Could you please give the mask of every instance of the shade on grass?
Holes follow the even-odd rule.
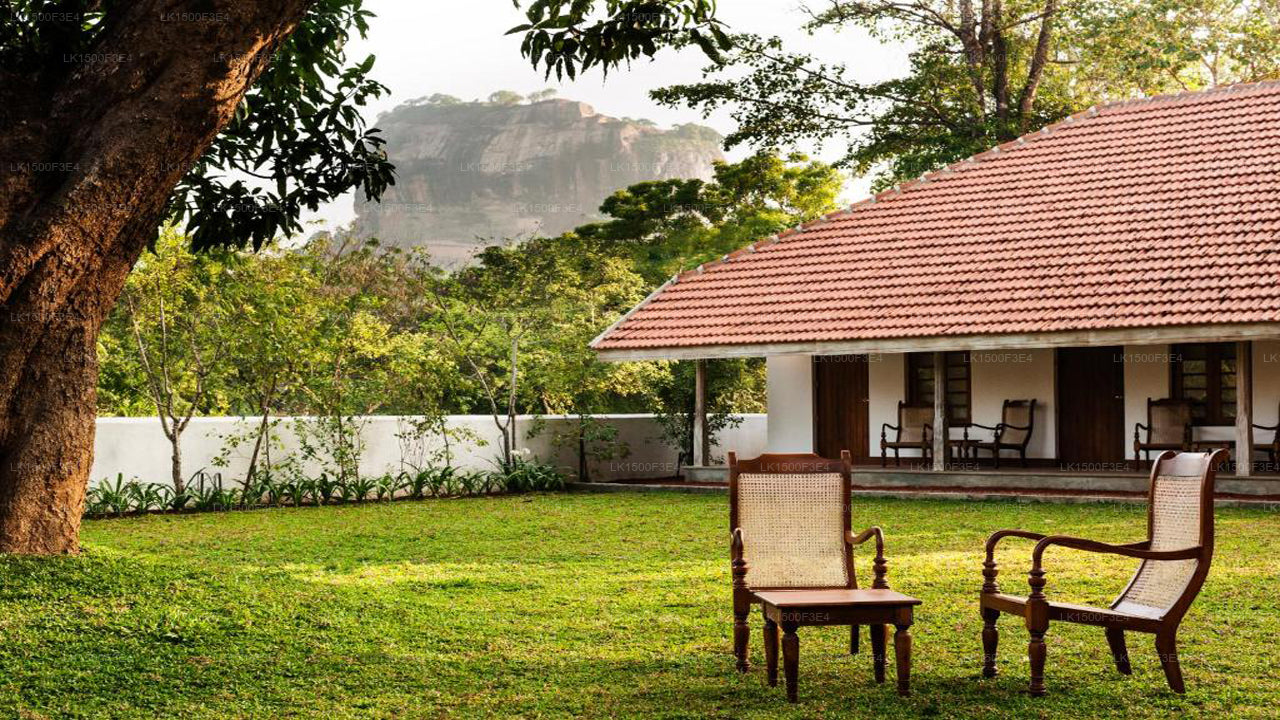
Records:
[[[1251,510],[1218,510],[1219,548],[1204,591],[1182,627],[1186,697],[1168,692],[1149,636],[1131,636],[1134,677],[1115,673],[1100,629],[1058,624],[1049,629],[1048,698],[1026,698],[1025,631],[1015,617],[1002,620],[1001,677],[982,681],[977,601],[983,540],[990,531],[1010,526],[1125,543],[1144,537],[1142,507],[877,500],[855,502],[855,529],[876,522],[886,530],[892,587],[925,600],[917,615],[912,698],[897,698],[892,683],[873,685],[869,653],[848,657],[846,631],[832,628],[801,629],[800,705],[787,707],[781,689],[764,686],[758,614],[753,614],[753,672],[737,675],[731,653],[725,497],[651,494],[523,496],[94,521],[85,524],[83,556],[51,560],[0,558],[0,717],[356,718],[465,716],[626,717],[1166,717],[1170,712],[1274,717],[1280,704],[1280,617],[1274,597],[1280,574],[1280,514]],[[1127,581],[1131,561],[1058,549],[1046,554],[1050,597],[1104,604]],[[1030,545],[1011,539],[1002,553],[1004,588],[1023,591]],[[869,557],[858,558],[860,572],[869,577]]]

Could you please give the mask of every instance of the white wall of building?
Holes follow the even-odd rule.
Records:
[[[970,353],[972,421],[991,426],[1001,421],[1003,400],[1033,399],[1037,401],[1035,424],[1027,454],[1032,458],[1056,458],[1057,416],[1055,362],[1055,351],[1051,349],[975,351]],[[991,431],[971,427],[970,438],[991,439]]]
[[[1050,349],[1016,351],[973,351],[970,358],[972,417],[975,422],[990,425],[1000,422],[1002,405],[1005,399],[1037,399],[1036,425],[1028,453],[1029,457],[1053,458],[1056,451],[1054,352]],[[897,424],[897,403],[906,397],[906,354],[883,354],[873,357],[869,365],[869,426],[871,455],[878,457],[882,423]],[[991,432],[971,427],[970,438],[990,439]],[[951,427],[950,436],[956,439],[963,437],[963,428]],[[903,456],[919,456],[920,452],[903,450]]]
[[[805,355],[768,357],[767,362],[767,406],[769,410],[767,426],[767,448],[769,452],[813,452],[814,424],[812,357]]]
[[[94,460],[90,477],[94,483],[122,474],[124,478],[168,484],[171,479],[171,449],[155,417],[145,418],[100,418],[97,422]],[[624,457],[592,461],[590,470],[593,480],[673,477],[676,473],[677,452],[662,441],[659,427],[651,414],[596,416],[618,428],[618,440],[629,450]],[[214,461],[228,444],[227,435],[249,431],[255,420],[231,417],[194,418],[181,440],[184,474],[189,477],[198,471],[221,472],[225,480],[243,477],[251,448],[246,443],[229,454],[227,468],[217,467]],[[410,419],[392,416],[376,416],[361,419],[364,450],[361,460],[361,472],[372,475],[399,471],[407,465],[426,465],[432,450],[440,447],[438,440],[423,446],[401,441]],[[577,450],[571,442],[558,447],[552,439],[558,434],[570,437],[577,421],[570,417],[543,417],[542,431],[532,438],[525,437],[535,425],[535,418],[523,416],[517,419],[521,447],[540,459],[553,462],[572,475],[578,470]],[[449,427],[469,430],[479,441],[458,441],[453,448],[453,465],[471,470],[491,469],[500,451],[500,436],[490,416],[450,416]],[[765,450],[766,416],[762,414],[743,415],[739,426],[722,431],[712,455],[720,458],[731,449],[751,458]],[[273,451],[273,458],[298,451],[297,437],[290,428],[291,419],[286,419],[279,425],[281,447]],[[307,470],[318,473],[321,467],[314,465]]]
[[[999,422],[1003,399],[1037,399],[1036,427],[1027,456],[1034,458],[1053,458],[1057,456],[1056,350],[1046,349],[971,352],[971,386],[974,421],[991,426]],[[769,359],[769,447],[771,451],[811,451],[813,434],[812,373],[808,358],[788,357]],[[1170,349],[1168,345],[1136,345],[1124,347],[1125,447],[1128,456],[1135,422],[1145,423],[1147,398],[1160,399],[1170,395]],[[872,457],[878,457],[882,423],[897,423],[897,403],[905,398],[906,354],[881,354],[868,357],[869,404],[869,446]],[[1259,341],[1254,343],[1254,423],[1265,425],[1280,423],[1280,341]],[[1195,428],[1196,440],[1234,439],[1234,426]],[[1270,442],[1273,433],[1255,429],[1255,442]],[[972,428],[969,436],[987,439],[991,432]],[[964,430],[952,427],[951,437],[960,438]],[[902,451],[903,457],[920,456],[917,451]]]

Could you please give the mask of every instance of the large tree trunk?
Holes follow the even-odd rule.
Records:
[[[226,124],[275,49],[300,20],[311,0],[137,0],[116,4],[86,62],[51,54],[47,73],[0,71],[0,351],[0,552],[59,553],[77,552],[80,517],[92,458],[97,382],[96,341],[101,324],[121,292],[126,276],[160,222],[168,194]]]

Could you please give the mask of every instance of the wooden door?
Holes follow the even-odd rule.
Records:
[[[1063,466],[1088,465],[1096,467],[1076,467],[1081,470],[1120,469],[1118,464],[1125,460],[1124,397],[1124,352],[1122,347],[1094,347],[1090,348],[1060,348],[1057,352],[1057,415],[1058,459]]]
[[[847,355],[843,356],[816,356],[813,360],[815,423],[815,449],[818,454],[827,458],[839,458],[841,450],[849,450],[855,462],[865,462],[869,459],[868,370],[868,358],[864,355]]]

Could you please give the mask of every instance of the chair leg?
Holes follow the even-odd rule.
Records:
[[[1042,696],[1046,694],[1046,689],[1044,681],[1044,672],[1047,654],[1044,629],[1031,629],[1028,650],[1030,665],[1030,672],[1029,693],[1034,696]]]
[[[996,662],[999,637],[997,623],[1000,613],[996,610],[984,607],[981,612],[984,623],[982,634],[982,639],[984,654],[984,660],[982,673],[985,678],[995,677],[998,673]]]
[[[999,447],[993,448],[993,468],[997,470],[1000,466],[1000,452]]]
[[[895,458],[895,467],[901,467],[900,456],[900,452],[898,448],[894,448]]]
[[[775,622],[766,618],[763,630],[768,684],[772,687],[777,686],[778,672],[778,658],[779,642],[778,627]]]
[[[859,653],[860,630],[860,626],[855,624],[850,627],[850,654],[855,655]]]
[[[748,653],[749,637],[749,629],[748,620],[750,609],[750,603],[735,599],[733,636],[734,644],[734,653],[736,660],[736,667],[739,672],[747,672],[750,666]]]
[[[869,625],[873,657],[874,681],[879,684],[884,682],[886,666],[886,650],[888,630],[886,625]]]
[[[787,698],[789,702],[794,703],[798,701],[798,664],[799,646],[798,637],[796,633],[797,627],[795,623],[786,622],[782,626],[783,630],[782,647]]]
[[[1111,651],[1118,672],[1125,675],[1131,675],[1132,671],[1125,640],[1124,631],[1119,628],[1105,628],[1105,635]]]
[[[1180,694],[1185,692],[1184,684],[1177,652],[1176,635],[1172,632],[1157,634],[1155,642],[1160,661],[1164,670],[1168,684],[1173,691]]]
[[[1021,464],[1024,469],[1029,467],[1025,449],[1020,451]]]
[[[909,631],[909,625],[896,625],[896,630],[894,638],[897,682],[897,693],[901,696],[910,696],[910,680],[912,640]]]

